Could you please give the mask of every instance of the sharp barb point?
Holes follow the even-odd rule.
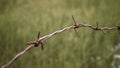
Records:
[[[98,24],[98,20],[96,23],[97,29],[99,27]]]
[[[107,34],[102,30],[101,30],[104,35]]]
[[[39,40],[40,34],[40,32],[38,32],[37,40],[38,38]]]
[[[74,22],[75,26],[77,24],[74,18],[74,16],[72,16],[72,18]]]
[[[80,36],[77,30],[75,29],[74,29],[77,35],[80,37]]]
[[[44,49],[43,44],[41,41],[41,49],[43,50]]]

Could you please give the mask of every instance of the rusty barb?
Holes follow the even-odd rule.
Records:
[[[73,16],[72,17],[72,18],[74,22],[74,30],[78,36],[79,38],[80,36],[78,32],[76,29],[80,27],[80,25],[76,23],[76,22]]]
[[[95,31],[100,31],[105,35],[106,34],[103,29],[99,27],[99,24],[97,20],[96,25],[96,27],[91,27],[94,31],[95,34]]]
[[[36,40],[34,41],[28,42],[27,45],[35,44],[33,45],[36,47],[40,46],[38,45],[41,44],[41,49],[43,50],[44,49],[43,44],[43,43],[40,39],[39,41],[40,36],[40,32],[38,32],[38,35]]]

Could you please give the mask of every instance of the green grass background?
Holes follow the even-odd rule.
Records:
[[[105,26],[109,26],[107,27],[113,26],[120,25],[120,1],[118,0],[0,0],[0,62],[1,60],[0,65],[1,66],[9,61],[19,52],[23,50],[27,47],[26,42],[28,42],[35,39],[39,31],[41,32],[41,36],[51,33],[59,29],[61,29],[67,26],[73,25],[73,21],[71,17],[73,15],[78,23],[86,23],[95,26],[97,21],[99,22],[99,26],[103,27]],[[111,31],[106,31],[106,35],[103,35],[102,32],[97,32],[93,34],[93,30],[86,28],[80,28],[78,30],[80,34],[80,38],[77,36],[73,30],[66,31],[53,37],[50,39],[44,42],[44,50],[42,51],[40,47],[35,48],[26,53],[26,54],[16,61],[9,67],[12,68],[112,68],[112,63],[114,60],[115,62],[114,66],[117,68],[120,64],[120,60],[115,61],[114,58],[115,54],[120,54],[120,49],[116,50],[115,51],[115,47],[120,43],[120,36],[117,30]],[[92,36],[95,35],[95,38]]]

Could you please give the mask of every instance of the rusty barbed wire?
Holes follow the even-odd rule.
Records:
[[[99,27],[98,22],[97,22],[95,27],[91,25],[85,24],[77,24],[73,16],[72,17],[74,21],[74,25],[66,27],[60,30],[58,30],[50,34],[46,35],[42,37],[40,37],[40,32],[39,32],[36,40],[31,42],[28,42],[27,45],[30,45],[22,51],[20,52],[16,55],[15,54],[15,58],[14,56],[12,60],[11,60],[6,64],[1,67],[3,68],[7,68],[14,62],[19,58],[25,54],[26,52],[35,47],[36,47],[40,46],[38,45],[41,44],[41,48],[43,51],[43,42],[55,35],[56,35],[67,30],[74,29],[83,28],[81,27],[86,27],[91,29],[95,31],[102,31],[104,33],[103,31],[108,30],[118,30],[120,33],[120,26],[106,27]],[[79,34],[78,33],[78,35],[79,35]]]

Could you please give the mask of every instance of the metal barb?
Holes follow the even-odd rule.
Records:
[[[40,40],[41,47],[42,51],[44,49],[43,44]],[[38,39],[40,38],[40,32],[38,32],[37,40]],[[39,44],[38,43],[38,45],[39,45]]]
[[[96,23],[97,29],[99,27],[98,24],[98,20]]]
[[[34,44],[35,47],[38,47],[39,44],[41,44],[41,48],[43,51],[44,47],[43,49],[43,43],[42,42],[38,40],[40,37],[40,32],[38,32],[37,41],[36,39],[36,41],[28,42],[27,45]]]
[[[72,18],[74,22],[75,25],[73,26],[75,26],[74,30],[79,37],[80,37],[80,36],[77,30],[75,29],[79,27],[76,22],[74,16],[72,16]]]
[[[99,27],[99,24],[97,20],[96,25],[96,27],[93,32],[93,38],[95,38],[95,30],[96,32]]]
[[[98,25],[98,20],[96,23],[96,27],[93,32],[93,38],[95,38],[95,33],[99,26]]]

